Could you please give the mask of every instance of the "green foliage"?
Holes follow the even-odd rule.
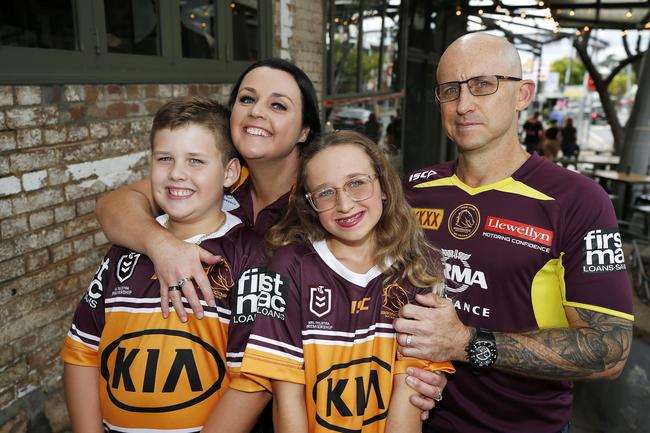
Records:
[[[349,83],[354,83],[356,79],[357,69],[357,46],[347,43],[343,43],[341,40],[335,39],[333,44],[335,65],[340,65],[336,72],[337,77],[334,82],[340,82],[340,75],[344,75]],[[373,72],[375,76],[379,65],[379,52],[374,50],[371,51],[363,50],[361,61],[361,82],[367,82]],[[347,92],[352,91],[352,89],[339,89],[343,92]]]
[[[619,72],[613,79],[608,87],[608,91],[611,96],[616,99],[623,97],[628,89],[628,85],[632,86],[637,83],[637,78],[635,72],[627,70],[624,67],[623,71]],[[629,77],[629,83],[628,80],[628,75]]]
[[[574,58],[571,63],[571,70],[570,79],[568,84],[573,85],[577,85],[582,84],[585,71],[586,70],[584,65],[580,59]],[[566,58],[559,59],[555,61],[551,64],[550,69],[553,72],[558,72],[560,76],[560,81],[564,83],[564,78],[567,70],[569,67],[570,60],[567,56]]]

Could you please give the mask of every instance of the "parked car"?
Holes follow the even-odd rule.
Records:
[[[597,105],[592,107],[591,113],[590,115],[592,124],[602,124],[607,123],[607,118],[602,107],[603,106]]]
[[[342,129],[353,130],[363,132],[365,123],[366,123],[372,111],[366,109],[360,108],[346,107],[337,112],[334,113],[333,128],[339,130],[344,130]]]

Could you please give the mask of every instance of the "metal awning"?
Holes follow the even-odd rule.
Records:
[[[553,18],[563,27],[574,27],[578,28],[588,26],[592,29],[600,28],[625,30],[630,29],[650,29],[650,1],[644,0],[550,0],[546,2],[551,11]]]

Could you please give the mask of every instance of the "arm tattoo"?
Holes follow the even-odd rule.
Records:
[[[582,325],[566,328],[544,329],[521,333],[495,333],[498,351],[496,368],[510,372],[538,378],[572,380],[605,377],[610,369],[622,368],[629,354],[632,336],[632,321],[585,309],[575,309]]]

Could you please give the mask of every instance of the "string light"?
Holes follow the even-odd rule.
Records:
[[[538,4],[539,7],[543,7],[544,5],[544,1],[539,1]]]
[[[461,8],[462,7],[458,6],[456,8],[455,15],[457,16],[461,16],[462,13]]]
[[[631,9],[628,9],[626,13],[625,14],[625,18],[631,18],[633,14]]]
[[[586,24],[583,28],[584,33],[585,32],[589,32],[590,30],[589,26],[587,25]]]
[[[339,23],[340,21],[339,17],[335,17],[334,20],[335,23]]]
[[[479,15],[483,15],[484,12],[483,9],[479,9],[478,12]]]
[[[650,21],[649,21],[645,23],[644,28],[646,29],[650,29]]]
[[[520,16],[522,19],[526,18],[526,16],[527,16],[525,12],[522,12],[521,11]]]
[[[190,15],[189,16],[191,20],[195,20],[196,16],[194,13],[190,13]]]
[[[231,9],[235,9],[236,7],[236,6],[235,2],[231,2],[229,5],[229,6]]]
[[[500,4],[497,4],[496,9],[497,12],[500,12],[502,8]]]
[[[576,36],[580,36],[581,34],[580,30],[576,30],[575,32]]]
[[[569,14],[571,16],[575,16],[575,11],[572,9],[570,9]]]
[[[628,31],[629,30],[624,30],[621,32],[621,36],[625,37],[626,35],[627,37]]]

